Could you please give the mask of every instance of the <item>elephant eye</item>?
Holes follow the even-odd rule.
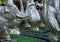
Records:
[[[19,21],[20,21],[20,19],[16,19]]]

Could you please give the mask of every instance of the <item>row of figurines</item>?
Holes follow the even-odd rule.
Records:
[[[1,26],[0,28],[1,28],[1,30],[3,32],[3,34],[5,34],[5,36],[7,40],[10,40],[11,38],[10,38],[10,35],[9,35],[8,28],[18,28],[18,25],[21,26],[23,24],[24,25],[24,27],[30,27],[32,30],[39,30],[39,28],[38,28],[40,26],[40,27],[43,27],[45,29],[46,28],[46,31],[47,29],[51,29],[51,31],[52,32],[51,35],[48,35],[49,37],[52,36],[51,39],[54,39],[54,40],[58,41],[58,37],[57,34],[60,31],[59,22],[60,22],[59,0],[57,1],[57,0],[43,0],[41,1],[42,3],[38,3],[38,1],[34,2],[34,0],[27,0],[27,7],[26,7],[26,10],[24,11],[24,6],[23,6],[23,3],[22,0],[19,0],[20,1],[21,7],[20,8],[22,9],[20,10],[17,8],[17,6],[13,3],[13,0],[6,0],[5,1],[3,0],[4,4],[6,4],[6,5],[2,5],[2,6],[0,6],[0,26]],[[52,1],[54,1],[52,2]],[[54,4],[53,3],[54,2]],[[54,5],[56,5],[54,6]],[[53,4],[53,5],[52,4]],[[23,23],[22,22],[23,22]]]

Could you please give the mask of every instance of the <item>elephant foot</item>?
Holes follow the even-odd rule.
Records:
[[[58,41],[58,36],[53,36],[54,40],[57,41]]]
[[[51,34],[50,37],[49,35],[50,40],[54,41],[58,41],[58,36],[56,35]]]
[[[32,27],[32,30],[39,31],[39,27]]]

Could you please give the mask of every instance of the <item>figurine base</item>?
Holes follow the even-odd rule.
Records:
[[[18,42],[15,40],[10,40],[0,39],[0,42]]]

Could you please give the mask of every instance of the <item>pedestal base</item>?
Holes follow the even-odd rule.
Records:
[[[0,39],[0,42],[18,42],[15,40],[10,40]]]

